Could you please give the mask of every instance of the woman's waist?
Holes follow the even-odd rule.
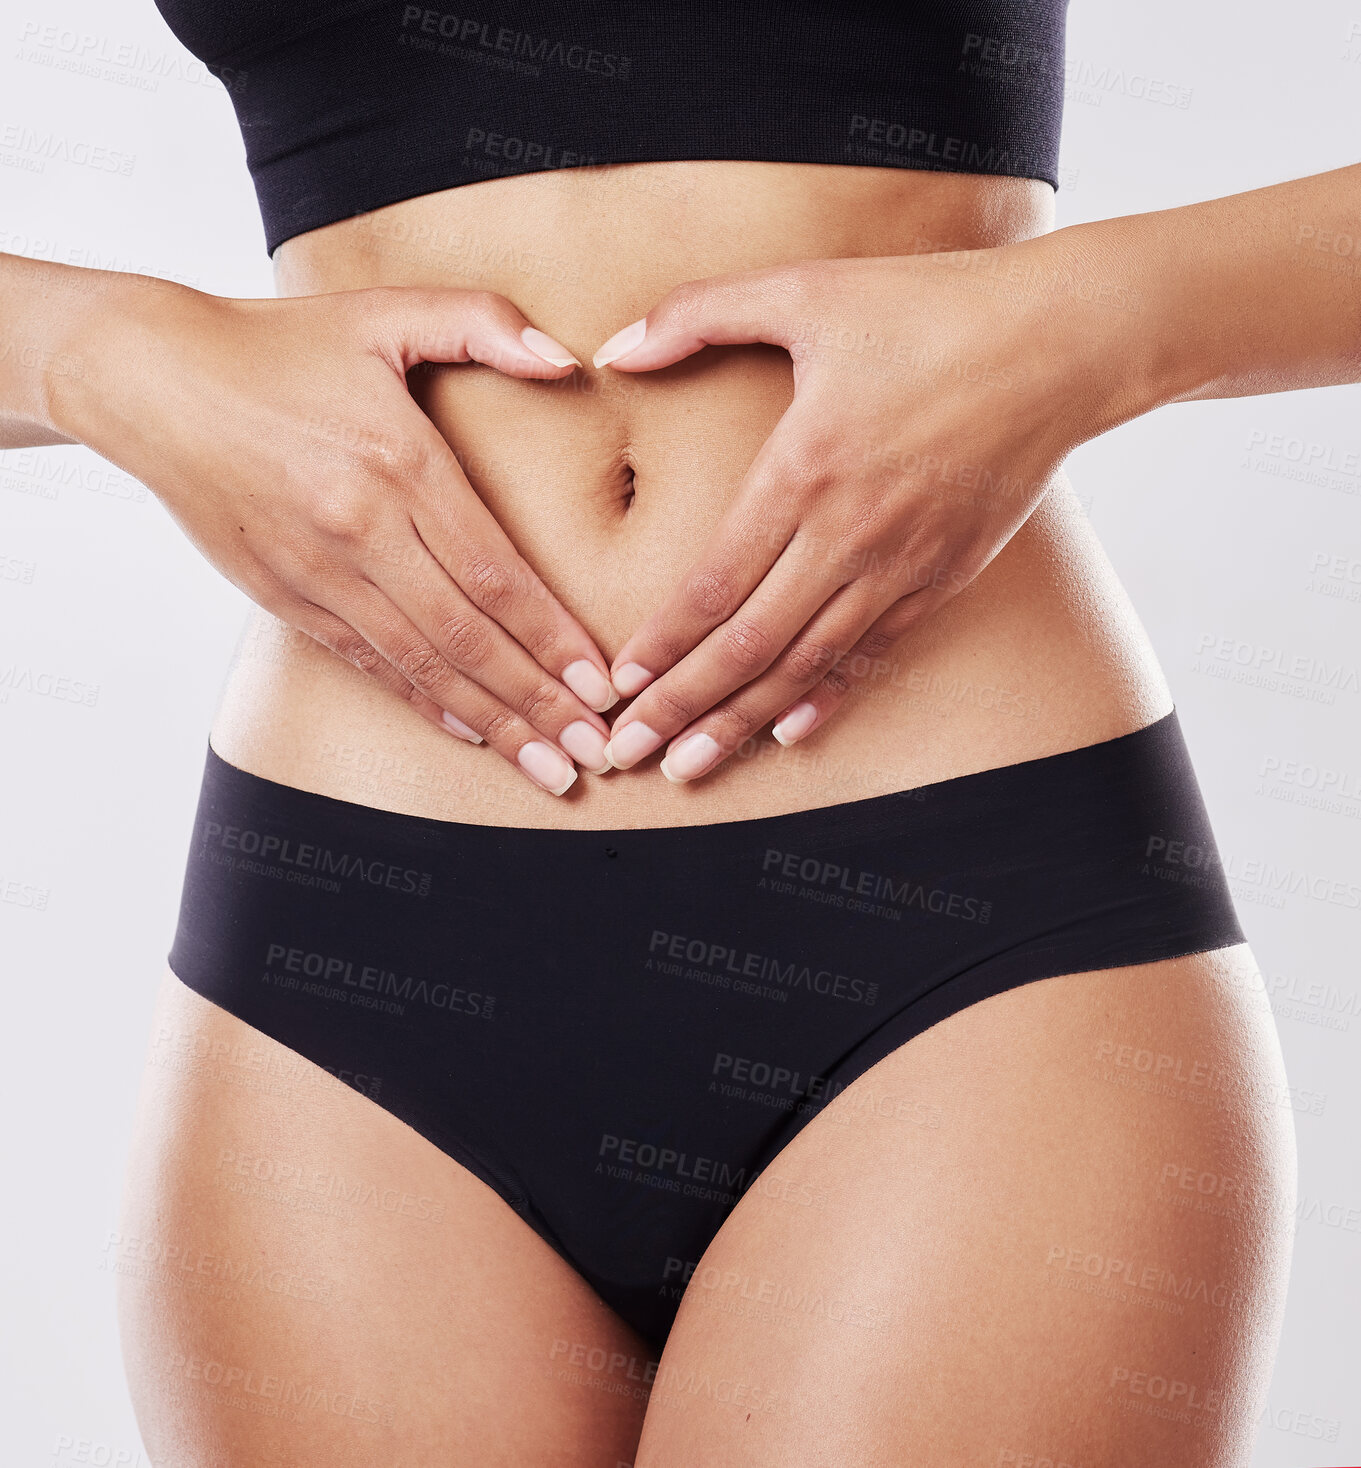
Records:
[[[806,259],[881,256],[1002,245],[1043,233],[1053,226],[1053,190],[1035,179],[839,165],[708,160],[566,168],[495,179],[415,197],[295,236],[274,252],[276,280],[281,295],[308,294],[374,285],[444,285],[501,291],[530,312],[543,311],[590,331],[642,306],[682,280]]]
[[[458,743],[321,648],[265,619],[247,638],[213,735],[220,754],[256,774],[344,799],[437,818],[516,826],[619,827],[709,823],[856,800],[1114,737],[1167,712],[1167,692],[1111,571],[1065,488],[1050,498],[977,581],[870,668],[853,668],[855,687],[838,714],[801,744],[785,751],[764,734],[703,780],[674,787],[650,760],[638,770],[582,777],[563,800],[545,796],[489,750]],[[588,360],[596,345],[683,279],[795,259],[984,245],[1039,232],[1047,224],[1048,187],[1021,180],[798,165],[680,162],[507,178],[417,199],[289,241],[276,257],[285,294],[397,283],[502,289],[537,324]],[[638,376],[586,368],[559,383],[522,382],[472,364],[412,374],[413,392],[458,456],[470,481],[528,561],[596,639],[608,660],[666,595],[732,503],[748,466],[792,399],[792,368],[784,351],[761,346],[708,350],[673,368]],[[952,496],[985,493],[964,474],[936,465],[931,477]],[[483,251],[477,273],[461,273],[451,231]],[[581,273],[519,269],[549,252]]]
[[[548,797],[486,747],[469,746],[432,727],[404,703],[306,637],[259,613],[244,635],[211,737],[222,758],[267,779],[341,799],[421,816],[491,825],[597,829],[700,824],[763,816],[862,799],[1096,743],[1143,726],[1170,710],[1170,696],[1136,618],[1063,481],[976,582],[878,660],[847,660],[853,690],[835,716],[802,743],[783,749],[764,731],[709,776],[683,787],[666,782],[653,759],[631,771],[581,776],[565,798]],[[632,626],[600,643],[608,659]]]
[[[789,358],[771,347],[712,349],[691,363],[644,376],[588,370],[553,384],[512,379],[483,368],[447,368],[427,375],[416,389],[418,400],[452,448],[471,486],[527,561],[601,644],[616,647],[661,602],[702,549],[738,496],[743,477],[793,396]]]
[[[1053,193],[1035,180],[823,165],[708,161],[581,168],[510,177],[418,197],[290,239],[275,255],[280,287],[285,295],[384,285],[475,287],[500,291],[587,364],[600,343],[683,280],[806,258],[894,254],[991,244],[1047,228]],[[790,356],[779,347],[757,346],[706,350],[672,368],[640,375],[585,367],[552,383],[514,379],[477,364],[427,365],[409,375],[412,392],[452,447],[471,483],[527,559],[598,636],[621,638],[660,579],[671,582],[730,506],[749,465],[793,398]],[[865,372],[895,374],[912,393],[933,370],[874,343],[859,343]]]

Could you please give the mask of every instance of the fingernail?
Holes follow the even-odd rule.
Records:
[[[442,711],[442,720],[444,724],[453,734],[474,744],[480,744],[484,738],[463,722],[447,711]]]
[[[634,721],[625,725],[614,734],[604,750],[606,756],[616,768],[627,769],[657,749],[662,741],[661,736],[640,721]]]
[[[674,783],[685,782],[698,776],[710,767],[721,753],[720,747],[712,737],[704,733],[695,733],[682,741],[662,760],[661,769],[664,776]]]
[[[816,720],[818,711],[814,703],[803,701],[793,707],[775,724],[772,730],[773,737],[782,745],[787,746],[791,745],[808,733]]]
[[[611,685],[610,681],[590,660],[580,659],[569,664],[562,672],[562,682],[593,711],[605,712],[619,701],[619,695]]]
[[[518,752],[517,761],[528,776],[551,794],[559,797],[572,785],[578,773],[569,760],[557,750],[540,741],[532,741],[523,746]]]
[[[653,681],[654,675],[637,663],[630,662],[621,666],[611,677],[614,688],[624,697],[632,697]]]
[[[635,350],[643,341],[646,330],[646,318],[625,327],[610,338],[598,349],[593,358],[593,366],[599,368],[615,362]]]
[[[557,367],[582,365],[566,348],[545,333],[531,326],[527,326],[520,332],[521,340],[534,353]]]
[[[606,753],[606,738],[585,720],[577,720],[566,726],[558,736],[558,742],[577,761],[592,773],[604,773],[612,767]]]

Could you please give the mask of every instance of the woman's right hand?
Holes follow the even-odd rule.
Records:
[[[404,374],[418,362],[479,362],[518,378],[558,379],[574,370],[572,354],[535,329],[502,295],[457,289],[379,288],[275,300],[233,300],[142,277],[110,278],[110,311],[94,310],[74,343],[82,371],[55,379],[49,417],[62,434],[87,445],[149,486],[208,560],[258,604],[376,678],[444,730],[489,745],[543,788],[560,795],[576,776],[570,756],[594,772],[610,768],[603,754],[609,728],[598,713],[616,702],[605,657],[517,551],[468,482],[453,452],[409,394]]]

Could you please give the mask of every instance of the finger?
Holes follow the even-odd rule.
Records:
[[[610,726],[551,676],[500,624],[473,605],[413,533],[408,546],[412,552],[398,563],[369,568],[371,581],[420,635],[421,647],[406,647],[397,666],[413,683],[444,704],[437,691],[446,667],[471,679],[594,773],[603,773],[611,767],[605,753]],[[413,674],[413,669],[432,656],[426,684]]]
[[[371,676],[382,686],[410,703],[430,722],[473,743],[482,743],[482,738],[473,730],[444,722],[441,709],[418,691],[341,618],[317,604],[300,597],[272,573],[257,565],[249,578],[241,578],[235,582],[262,609],[285,624],[298,630]]]
[[[277,614],[338,656],[370,675],[381,685],[405,700],[433,725],[468,742],[478,744],[483,742],[482,736],[445,711],[419,691],[366,641],[340,618],[313,603],[299,603],[297,607]]]
[[[490,291],[403,287],[388,287],[371,290],[375,335],[374,344],[403,375],[419,362],[454,363],[476,361],[508,375],[536,379],[560,379],[582,365],[569,349],[531,324],[506,297]]]
[[[346,625],[399,672],[416,691],[449,712],[540,787],[555,795],[562,795],[577,778],[573,762],[514,711],[469,677],[450,666],[416,627],[375,586],[355,582],[347,599]],[[341,654],[353,662],[364,655],[356,643]]]
[[[797,537],[749,599],[678,664],[647,688],[614,725],[607,754],[617,768],[630,768],[724,700],[765,673],[778,660],[788,660],[788,646],[845,584],[846,575],[811,575],[806,560],[799,554]],[[806,666],[806,687],[827,672],[836,653],[802,640],[800,656],[815,659]],[[869,607],[849,640],[853,640],[875,615]]]
[[[775,719],[772,734],[779,743],[787,747],[805,738],[824,723],[841,704],[853,688],[891,673],[892,667],[885,661],[888,653],[914,624],[930,614],[946,597],[923,590],[911,593],[897,601],[875,621],[828,673],[807,689],[799,690],[778,701],[784,710]],[[805,695],[791,703],[798,693]]]
[[[760,342],[790,348],[798,329],[798,306],[804,295],[802,267],[785,265],[686,282],[673,289],[642,319],[627,325],[601,345],[592,358],[594,367],[610,366],[624,371],[646,371],[670,365],[709,345],[740,345]]]
[[[671,741],[661,765],[662,773],[674,783],[683,783],[710,773],[763,727],[795,697],[820,683],[836,669],[883,609],[882,596],[876,597],[865,580],[839,590],[807,624],[795,635],[765,673],[709,709]]]
[[[759,586],[796,536],[801,508],[790,490],[800,473],[793,458],[784,453],[785,440],[794,433],[782,419],[756,456],[731,503],[701,549],[699,557],[665,601],[623,645],[610,668],[612,686],[624,697],[634,697],[691,653],[706,636],[733,616]],[[623,718],[635,717],[632,709]]]
[[[584,627],[571,615],[514,547],[506,533],[470,485],[452,452],[441,438],[442,453],[437,451],[421,492],[416,493],[411,511],[416,533],[431,558],[449,575],[473,605],[499,624],[549,674],[561,680],[589,710],[599,713],[612,707],[620,698],[610,682],[607,662]]]

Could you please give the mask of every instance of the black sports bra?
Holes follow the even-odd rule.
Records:
[[[470,14],[403,0],[156,0],[171,29],[224,83],[236,109],[271,251],[294,234],[410,197],[500,176],[589,164],[696,159],[741,159],[881,166],[1040,178],[1055,186],[1062,106],[1065,0],[838,0],[674,0],[671,4],[624,0],[454,0]]]

